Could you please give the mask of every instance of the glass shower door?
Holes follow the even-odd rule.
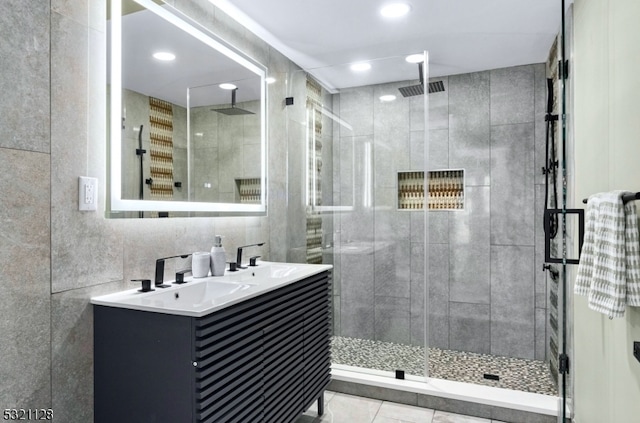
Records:
[[[406,61],[404,55],[370,61],[373,68],[395,68],[399,81],[342,88],[338,92],[330,93],[308,75],[293,75],[291,87],[305,85],[304,113],[291,109],[292,125],[298,133],[304,132],[304,150],[294,155],[305,164],[303,200],[307,235],[304,261],[334,264],[333,362],[336,366],[358,371],[373,372],[395,377],[396,371],[421,378],[425,375],[425,244],[425,210],[428,202],[424,192],[425,168],[425,98],[419,72],[424,67]],[[322,74],[336,69],[314,69],[313,73]]]

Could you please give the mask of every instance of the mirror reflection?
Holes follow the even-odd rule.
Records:
[[[111,104],[121,107],[111,107],[111,210],[122,210],[254,212],[264,211],[265,142],[264,105],[264,69],[213,37],[205,30],[168,6],[160,6],[148,0],[122,0],[121,4],[112,5],[110,25],[110,60]]]

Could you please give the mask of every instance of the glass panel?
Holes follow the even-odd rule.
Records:
[[[551,53],[549,62],[451,75],[425,76],[427,96],[410,92],[419,84],[414,67],[408,67],[403,80],[343,88],[332,94],[301,72],[291,76],[290,93],[297,103],[289,108],[289,140],[301,149],[290,156],[290,183],[303,185],[300,204],[289,203],[290,214],[298,207],[306,217],[302,229],[293,220],[288,227],[292,247],[289,260],[334,263],[334,320],[333,357],[335,364],[368,372],[381,371],[392,377],[398,369],[410,376],[445,379],[557,396],[557,344],[562,340],[558,327],[564,314],[551,274],[543,271],[545,175],[538,170],[544,166],[547,90],[547,78],[556,59]],[[374,60],[374,65],[405,67],[404,56]],[[395,95],[395,101],[384,101],[387,94]],[[297,175],[298,163],[304,163],[303,171]],[[306,233],[306,239],[296,239],[297,233]],[[313,70],[318,75],[333,69]]]
[[[552,292],[553,281],[543,270],[542,250],[544,238],[542,213],[545,196],[545,179],[539,168],[544,165],[545,137],[540,135],[546,132],[545,109],[547,97],[547,63],[541,63],[477,72],[432,77],[430,81],[441,80],[445,91],[429,94],[429,170],[446,180],[452,172],[462,171],[463,209],[450,209],[441,205],[450,194],[441,195],[439,183],[430,202],[437,205],[429,211],[429,377],[552,395],[558,394],[552,366],[557,362],[553,351],[559,319],[557,295]]]
[[[406,63],[404,55],[374,60],[373,67],[398,68],[399,81],[346,88],[331,94],[307,74],[291,76],[292,93],[304,83],[306,98],[296,97],[294,105],[288,109],[290,134],[304,135],[304,151],[292,155],[304,164],[304,173],[290,178],[303,177],[306,224],[306,250],[293,249],[291,256],[312,263],[332,263],[334,286],[333,346],[332,355],[334,364],[362,371],[383,371],[394,377],[396,370],[422,378],[425,372],[424,235],[425,197],[418,203],[418,190],[424,191],[424,100],[417,64]],[[399,199],[411,189],[413,208],[400,208]],[[334,72],[335,67],[311,70],[318,74]],[[417,92],[404,95],[401,90],[406,88]],[[407,178],[402,180],[403,190],[399,187],[399,175]],[[295,230],[290,230],[291,237],[295,239]],[[290,170],[300,165],[292,164]]]

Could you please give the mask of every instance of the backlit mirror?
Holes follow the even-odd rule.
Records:
[[[159,212],[165,215],[186,216],[185,212],[260,213],[265,211],[266,140],[265,129],[265,67],[252,60],[170,6],[147,0],[111,0],[109,29],[110,155],[110,216],[115,217],[147,217]]]

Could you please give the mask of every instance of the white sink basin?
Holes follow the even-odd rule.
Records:
[[[193,279],[191,276],[184,279],[188,282],[184,284],[173,284],[167,288],[157,288],[153,291],[144,293],[134,289],[107,295],[91,298],[91,304],[147,311],[200,317],[223,308],[319,273],[332,269],[332,265],[321,265],[286,263],[258,262],[258,266],[240,270],[236,272],[227,271],[224,276]]]
[[[227,272],[224,278],[231,281],[250,281],[262,283],[266,283],[293,277],[298,272],[305,271],[305,264],[295,264],[277,263],[261,264],[265,262],[261,262],[258,266],[242,269],[236,272]]]
[[[151,306],[169,309],[174,308],[189,308],[198,309],[204,306],[209,306],[225,300],[228,296],[255,286],[255,284],[247,284],[213,281],[215,280],[208,280],[201,283],[188,283],[175,289],[167,290],[156,288],[155,292],[147,293],[138,293],[142,295],[134,295],[121,301],[127,304],[135,304]]]

